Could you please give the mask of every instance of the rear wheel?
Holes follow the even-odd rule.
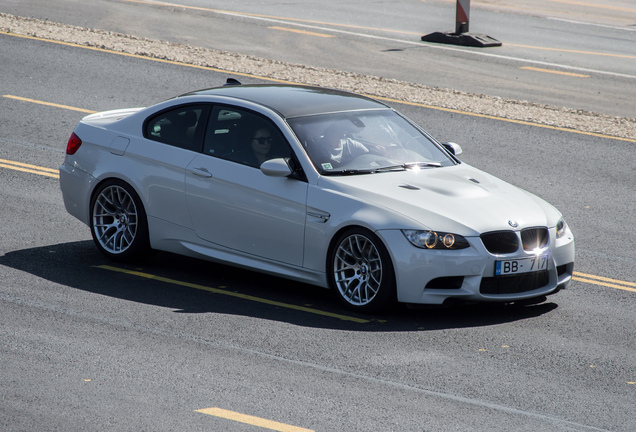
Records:
[[[90,218],[92,235],[95,243],[100,251],[109,258],[116,261],[137,261],[147,257],[150,251],[147,221],[144,209],[140,199],[131,186],[120,180],[115,179],[107,181],[99,186],[91,202],[91,211]]]
[[[335,242],[329,258],[328,279],[341,302],[351,309],[366,312],[375,312],[387,308],[395,302],[395,280],[393,266],[389,255],[384,245],[378,237],[369,231],[361,228],[352,228],[341,234]]]

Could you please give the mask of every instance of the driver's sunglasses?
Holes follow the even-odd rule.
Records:
[[[254,140],[255,140],[260,144],[262,144],[271,143],[273,139],[271,138],[273,137],[255,137]]]

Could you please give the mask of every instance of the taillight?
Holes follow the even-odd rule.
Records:
[[[81,139],[73,132],[70,137],[68,141],[66,150],[66,154],[71,155],[75,154],[76,152],[80,147],[82,143]]]

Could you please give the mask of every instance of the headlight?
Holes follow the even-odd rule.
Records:
[[[430,231],[412,230],[402,230],[403,233],[410,242],[416,247],[426,249],[433,249],[454,250],[467,248],[470,246],[467,240],[463,236],[451,233]]]
[[[567,225],[564,218],[560,218],[556,225],[556,238],[558,239],[563,237],[566,233],[567,229]]]

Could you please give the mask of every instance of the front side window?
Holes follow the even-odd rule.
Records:
[[[291,157],[291,149],[284,137],[276,125],[268,119],[251,111],[225,106],[215,106],[212,111],[205,137],[203,153],[249,166],[258,167],[265,161],[276,158],[286,158]]]
[[[296,134],[316,168],[321,174],[347,174],[370,173],[406,169],[413,167],[426,167],[449,166],[456,163],[445,152],[427,136],[405,119],[392,110],[355,111],[294,118],[289,120],[290,125]]]
[[[205,105],[186,105],[164,111],[147,120],[144,129],[144,136],[149,139],[174,146],[189,150],[200,151],[202,144],[202,140],[209,110],[209,106]]]

